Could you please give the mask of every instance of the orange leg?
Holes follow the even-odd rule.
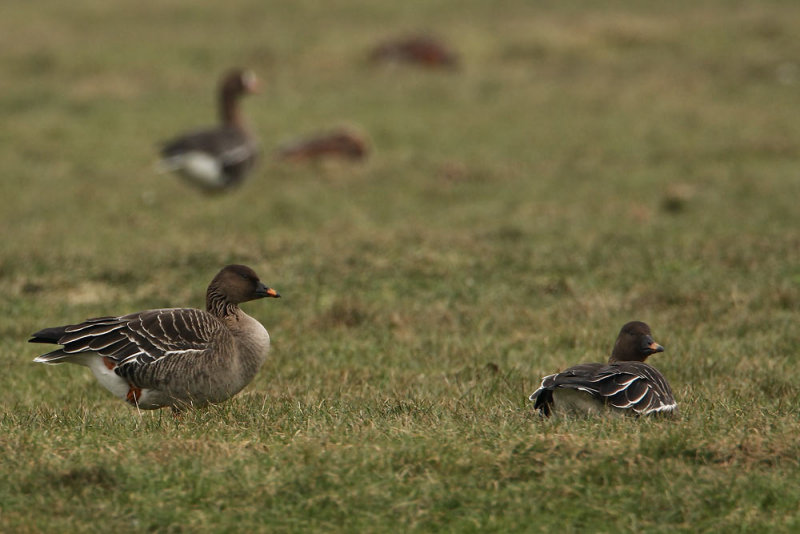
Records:
[[[138,401],[141,396],[141,388],[136,387],[130,384],[130,388],[126,396],[126,400],[130,403],[134,405],[138,405]]]

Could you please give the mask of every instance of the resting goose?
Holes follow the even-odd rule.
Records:
[[[241,265],[227,265],[215,276],[208,287],[206,297],[206,311],[189,308],[154,309],[122,316],[93,318],[78,324],[47,328],[33,334],[29,342],[63,345],[59,349],[37,357],[33,361],[47,364],[72,363],[89,367],[99,382],[116,396],[142,409],[155,409],[169,406],[176,412],[191,406],[197,407],[228,400],[250,383],[267,357],[270,341],[268,333],[262,325],[239,308],[240,303],[267,297],[281,297],[275,290],[264,285],[251,268]]]
[[[356,132],[346,128],[341,128],[327,132],[324,132],[291,141],[278,148],[277,155],[280,159],[293,161],[316,160],[328,156],[354,160],[363,159],[367,153],[367,147],[364,138]]]
[[[643,362],[652,354],[665,351],[663,347],[653,340],[649,326],[643,322],[634,321],[624,324],[618,336],[608,363],[587,363],[571,367],[562,372],[544,377],[539,388],[529,398],[544,417],[553,414],[587,414],[605,411],[638,415],[645,415],[657,413],[677,413],[677,405],[669,385],[663,375],[658,370]]]
[[[369,57],[373,62],[408,63],[415,64],[430,68],[457,68],[459,63],[458,55],[441,41],[435,37],[428,35],[421,34],[397,38],[385,41],[374,47]]]
[[[221,80],[219,88],[219,108],[221,123],[218,127],[188,133],[165,143],[161,151],[162,157],[160,164],[162,170],[176,172],[193,184],[209,191],[218,191],[239,185],[254,165],[258,151],[256,141],[244,126],[239,107],[239,100],[243,95],[256,92],[259,88],[257,79],[253,71],[236,69],[229,72]]]

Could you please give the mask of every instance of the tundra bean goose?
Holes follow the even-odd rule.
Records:
[[[257,142],[245,127],[240,111],[239,100],[243,95],[256,92],[258,88],[257,78],[252,71],[236,69],[228,73],[222,78],[219,88],[219,108],[221,124],[217,127],[186,133],[166,143],[161,150],[162,158],[160,165],[161,170],[176,172],[192,184],[208,191],[219,191],[239,185],[254,165],[257,157]]]
[[[644,362],[652,354],[665,351],[663,347],[653,340],[649,326],[643,322],[633,321],[624,325],[619,334],[608,363],[587,363],[574,366],[561,372],[544,377],[539,388],[529,398],[544,417],[553,414],[586,414],[604,412],[644,415],[658,413],[677,413],[677,405],[668,382],[660,372]]]
[[[73,363],[88,367],[102,385],[116,396],[141,409],[155,409],[169,406],[176,412],[191,406],[202,406],[227,400],[236,394],[252,381],[268,354],[270,343],[268,332],[260,323],[238,307],[240,303],[267,297],[279,298],[279,293],[263,284],[251,268],[241,265],[227,265],[213,278],[206,292],[206,310],[187,308],[154,309],[125,315],[94,318],[77,324],[47,328],[33,334],[30,342],[63,345],[58,349],[38,357],[33,361],[48,364]]]

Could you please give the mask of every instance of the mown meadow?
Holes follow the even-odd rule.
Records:
[[[0,315],[0,532],[297,532],[301,531],[596,532],[795,532],[800,530],[800,368],[800,175],[800,3],[777,0],[650,3],[609,1],[274,2],[42,0],[0,6]],[[158,307],[202,306],[208,280],[227,263],[247,263],[284,298],[243,305],[272,334],[272,355],[252,384],[232,401],[174,419],[168,411],[138,413],[103,390],[85,368],[33,364],[42,347],[25,342],[39,328]],[[579,362],[606,360],[621,324],[634,319],[647,321],[666,352],[649,360],[669,379],[682,411],[678,419],[539,419],[526,400],[543,376]],[[240,64],[260,75],[265,89],[242,104],[263,149],[259,166],[240,190],[209,196],[155,170],[158,141],[216,120],[213,93],[219,73]],[[341,125],[353,126],[369,137],[371,153],[365,161],[281,162],[272,151],[288,138]],[[369,64],[369,49],[385,38],[420,31],[437,34],[461,55],[458,70]]]

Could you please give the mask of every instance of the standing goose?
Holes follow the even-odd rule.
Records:
[[[189,133],[176,138],[166,143],[161,151],[162,157],[160,164],[162,170],[176,172],[195,185],[209,191],[219,191],[239,185],[254,165],[258,153],[256,141],[244,126],[239,105],[240,97],[258,91],[258,81],[253,71],[236,69],[229,72],[221,80],[219,88],[219,108],[221,124],[217,127]]]
[[[669,385],[663,375],[658,370],[643,362],[652,354],[665,351],[663,347],[654,341],[649,326],[643,322],[633,321],[624,325],[618,336],[608,363],[587,363],[571,367],[562,372],[544,377],[539,388],[529,398],[544,417],[553,414],[592,414],[606,410],[616,413],[643,415],[658,413],[677,413],[677,405]]]
[[[241,265],[227,265],[215,276],[208,287],[206,297],[206,311],[189,308],[154,309],[117,317],[104,317],[89,319],[79,324],[47,328],[33,334],[29,342],[63,345],[59,349],[37,357],[33,361],[48,364],[73,363],[89,367],[99,382],[116,396],[142,409],[155,409],[169,406],[176,412],[191,406],[201,406],[228,400],[250,383],[265,360],[269,351],[270,339],[265,327],[238,307],[240,303],[267,297],[281,297],[275,290],[264,285],[251,268]]]

